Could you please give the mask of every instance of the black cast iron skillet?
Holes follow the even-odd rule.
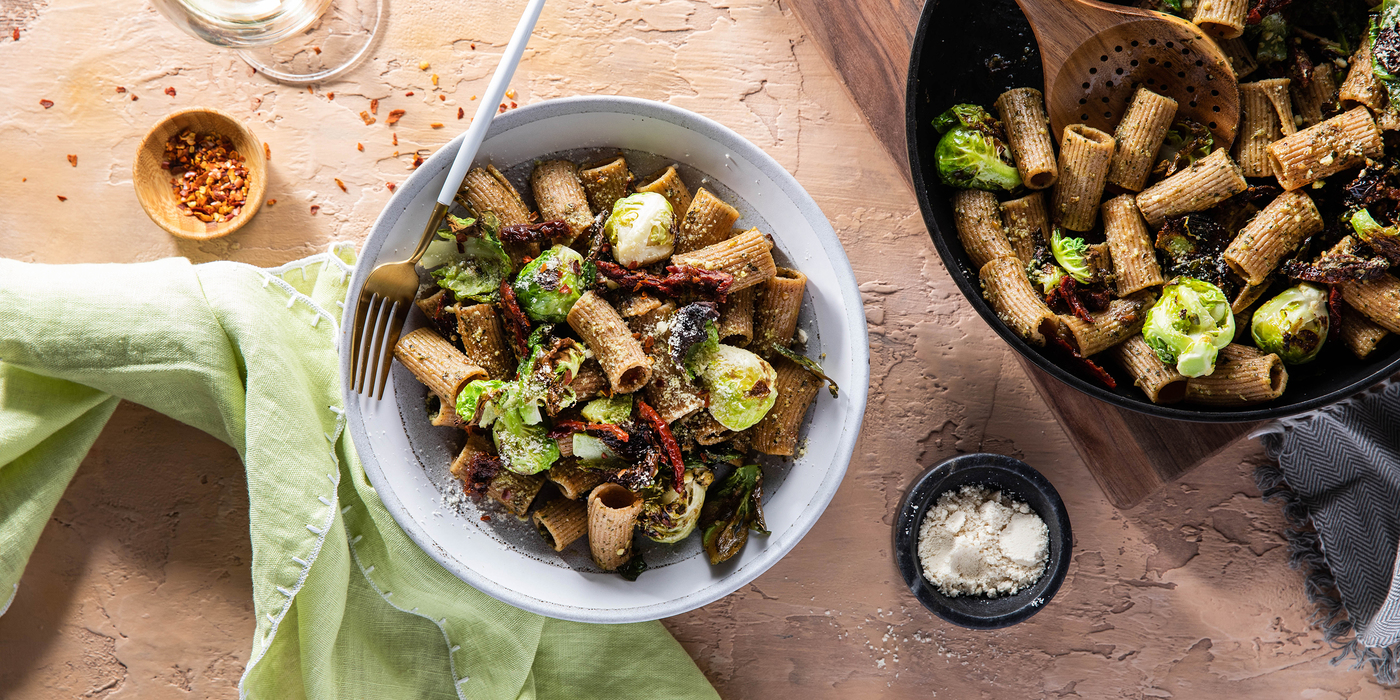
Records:
[[[1400,343],[1389,337],[1368,359],[1358,360],[1335,335],[1329,338],[1318,358],[1309,364],[1288,367],[1288,385],[1283,397],[1267,404],[1238,408],[1198,407],[1187,404],[1160,406],[1151,403],[1126,374],[1108,361],[1102,362],[1119,383],[1116,391],[1072,373],[1063,360],[1045,350],[1030,345],[1003,325],[981,294],[979,278],[956,235],[951,202],[952,189],[939,183],[933,154],[939,137],[930,122],[950,105],[969,101],[991,109],[998,95],[1014,87],[1044,88],[1041,62],[1032,31],[1014,0],[927,0],[911,54],[906,100],[907,141],[914,188],[930,235],[951,276],[977,312],[1016,351],[1060,381],[1088,395],[1120,407],[1159,417],[1202,422],[1233,422],[1267,420],[1295,414],[1331,403],[1363,390],[1400,370]]]

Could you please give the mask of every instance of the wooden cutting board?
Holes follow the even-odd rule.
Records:
[[[1156,418],[1118,408],[1089,397],[1066,386],[1018,355],[1032,382],[1064,428],[1074,446],[1108,498],[1118,508],[1130,508],[1168,482],[1227,447],[1258,424],[1199,424]],[[870,126],[912,188],[906,144],[904,101],[909,56],[923,5],[922,0],[788,0],[809,35],[839,75]]]

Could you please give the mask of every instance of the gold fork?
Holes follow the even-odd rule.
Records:
[[[382,400],[395,345],[413,304],[419,281],[416,265],[432,241],[484,139],[546,0],[530,0],[457,152],[430,219],[413,254],[407,260],[379,265],[369,275],[359,293],[352,332],[351,355],[351,385],[357,393]]]

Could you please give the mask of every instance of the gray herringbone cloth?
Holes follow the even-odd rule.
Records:
[[[1265,499],[1281,501],[1290,527],[1287,532],[1292,566],[1307,569],[1306,592],[1316,607],[1314,622],[1324,629],[1326,639],[1342,651],[1332,662],[1354,659],[1355,669],[1368,664],[1380,683],[1395,684],[1400,666],[1400,573],[1396,548],[1400,545],[1400,382],[1392,380],[1376,388],[1320,410],[1279,421],[1260,431],[1266,451],[1278,463],[1257,468],[1256,479]]]

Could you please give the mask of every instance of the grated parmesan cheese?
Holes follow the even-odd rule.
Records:
[[[947,596],[982,595],[993,597],[1013,594],[1034,583],[1044,572],[1048,555],[1048,529],[1040,517],[1023,502],[1013,501],[999,492],[975,484],[943,493],[925,516],[920,528],[918,550],[924,576]]]

